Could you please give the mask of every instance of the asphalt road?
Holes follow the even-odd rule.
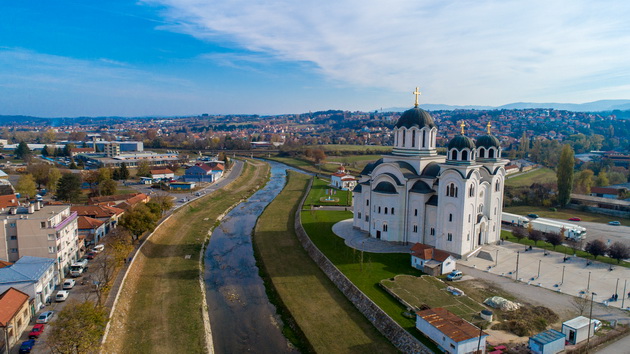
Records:
[[[619,241],[629,246],[630,246],[630,227],[626,226],[615,226],[602,223],[579,221],[575,222],[559,219],[549,219],[552,220],[575,224],[587,228],[586,242],[600,238],[603,241],[612,243]],[[613,217],[610,217],[610,221],[617,220]]]

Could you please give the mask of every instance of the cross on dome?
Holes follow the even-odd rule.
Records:
[[[464,121],[462,120],[460,125],[461,129],[461,134],[464,135],[465,133],[465,129],[464,129],[466,125]]]
[[[489,136],[491,133],[491,127],[492,125],[490,121],[487,124],[487,132]]]
[[[416,90],[412,93],[416,96],[415,99],[415,107],[418,107],[419,105],[419,95],[421,95],[421,92],[419,91],[419,87],[416,87]]]

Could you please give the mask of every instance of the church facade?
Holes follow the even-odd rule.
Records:
[[[392,153],[366,166],[359,177],[358,184],[353,190],[353,202],[354,208],[353,227],[368,233],[372,237],[384,240],[408,244],[421,243],[461,256],[469,254],[484,244],[498,241],[500,237],[506,160],[501,160],[501,147],[498,139],[490,134],[490,124],[488,124],[488,134],[473,140],[465,135],[462,122],[462,134],[455,137],[448,143],[447,156],[438,155],[436,148],[437,127],[429,113],[419,108],[417,102],[415,107],[403,113],[394,127],[394,148]]]

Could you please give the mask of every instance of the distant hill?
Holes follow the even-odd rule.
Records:
[[[521,102],[508,104],[496,107],[488,106],[482,106],[466,105],[462,106],[437,104],[421,104],[421,108],[428,110],[456,110],[460,109],[465,110],[481,110],[504,109],[521,109],[546,108],[579,112],[596,112],[618,110],[630,110],[630,100],[600,100],[597,101],[579,104],[565,103],[541,103]],[[395,112],[408,110],[408,108],[393,107],[383,110]]]

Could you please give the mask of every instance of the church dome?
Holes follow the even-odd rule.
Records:
[[[495,137],[492,135],[486,135],[479,137],[476,141],[476,146],[479,147],[483,147],[488,148],[492,147],[499,148],[500,144],[499,140]]]
[[[460,150],[467,148],[471,150],[475,149],[475,145],[474,141],[470,138],[464,135],[460,135],[456,136],[449,142],[448,147],[449,150],[454,148]]]
[[[410,128],[416,126],[421,129],[426,126],[432,128],[436,127],[436,126],[430,114],[422,109],[415,107],[408,110],[403,113],[397,122],[395,126],[397,128],[403,127]]]

